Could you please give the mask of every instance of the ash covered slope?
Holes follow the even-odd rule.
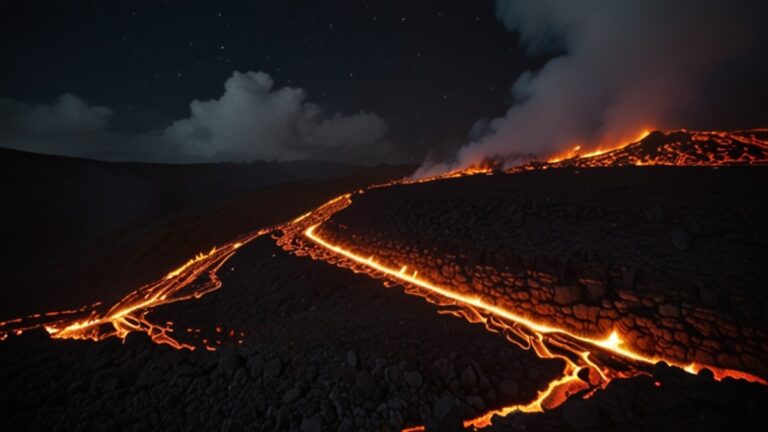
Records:
[[[196,254],[253,230],[290,219],[345,191],[407,175],[413,168],[382,165],[368,168],[334,163],[304,161],[285,163],[269,162],[174,165],[108,162],[35,154],[0,148],[0,193],[3,197],[5,211],[0,229],[0,253],[4,258],[0,267],[7,289],[0,290],[0,320],[42,311],[75,308],[98,301],[107,302],[118,299],[139,286],[158,278]]]
[[[764,346],[768,297],[763,263],[768,262],[768,216],[764,204],[768,198],[765,188],[754,187],[768,182],[768,167],[618,167],[587,169],[572,168],[490,176],[480,176],[372,190],[356,198],[353,205],[332,217],[323,227],[326,234],[366,255],[384,256],[395,267],[405,264],[436,283],[456,287],[462,292],[482,295],[512,310],[523,311],[539,321],[554,322],[579,334],[606,335],[616,328],[633,348],[649,355],[658,355],[687,364],[691,362],[767,375]]]
[[[111,162],[37,154],[0,148],[0,190],[8,210],[0,232],[5,239],[24,240],[17,243],[11,258],[27,253],[33,256],[52,247],[65,247],[126,224],[134,220],[163,217],[178,212],[202,207],[271,185],[304,179],[319,180],[359,175],[362,167],[335,163],[306,161],[285,163],[269,162],[201,164],[184,165]],[[25,248],[19,250],[19,243]]]

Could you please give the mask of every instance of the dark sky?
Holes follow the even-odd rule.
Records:
[[[704,5],[691,0],[658,0],[615,2],[552,0],[529,2],[514,0],[387,1],[274,0],[227,2],[205,1],[84,1],[0,0],[0,146],[52,153],[117,160],[174,161],[272,159],[330,159],[363,162],[392,161],[422,162],[427,153],[455,160],[552,151],[575,142],[602,143],[634,134],[641,125],[663,128],[730,128],[768,126],[765,75],[768,71],[765,6],[757,0],[711,0]]]
[[[542,60],[526,56],[519,47],[518,38],[495,19],[493,0],[438,1],[299,1],[289,0],[226,2],[202,1],[127,1],[57,2],[24,0],[4,2],[0,13],[0,49],[9,61],[0,70],[0,95],[27,102],[49,103],[66,91],[92,104],[113,109],[112,129],[137,133],[161,128],[189,114],[189,101],[219,98],[225,81],[235,71],[263,71],[271,75],[277,87],[294,86],[306,89],[308,100],[330,112],[353,113],[364,109],[382,116],[389,125],[388,138],[420,157],[429,146],[465,143],[471,126],[478,118],[503,114],[510,102],[509,88],[521,71],[541,65]]]

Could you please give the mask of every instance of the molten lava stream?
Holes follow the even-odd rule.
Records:
[[[706,366],[718,380],[728,377],[744,379],[768,385],[765,380],[748,373],[693,363],[685,365],[663,358],[646,356],[629,348],[616,331],[605,337],[599,338],[577,335],[547,323],[534,321],[514,311],[501,308],[478,297],[464,295],[448,287],[434,285],[406,267],[392,268],[382,265],[374,256],[364,257],[343,246],[324,239],[315,231],[323,222],[352,203],[352,193],[338,197],[280,227],[264,229],[195,257],[160,280],[142,287],[126,296],[104,313],[97,313],[97,304],[71,311],[51,312],[0,322],[0,341],[30,329],[44,327],[53,338],[87,339],[98,340],[113,336],[124,338],[131,331],[144,331],[157,343],[166,343],[178,349],[195,347],[171,338],[172,324],[158,325],[147,317],[156,308],[169,303],[198,298],[221,287],[217,272],[241,246],[265,234],[280,231],[282,236],[276,238],[278,245],[298,256],[306,255],[377,278],[385,278],[385,284],[402,283],[407,293],[421,296],[441,308],[437,312],[454,314],[472,322],[484,324],[488,330],[503,333],[508,340],[525,349],[532,349],[541,358],[560,358],[565,364],[563,375],[549,383],[532,401],[491,411],[477,418],[465,421],[466,428],[487,426],[494,414],[505,415],[514,411],[535,412],[556,407],[574,394],[588,397],[613,379],[644,373],[648,366],[661,360],[694,374]],[[749,164],[768,164],[768,141],[756,135],[768,133],[768,129],[730,133],[680,131],[689,135],[696,145],[686,148],[679,142],[668,142],[650,151],[643,147],[645,139],[613,150],[579,154],[580,147],[546,163],[533,163],[511,168],[509,172],[572,166],[587,167],[633,165],[682,165],[709,166]],[[422,179],[403,179],[369,187],[355,192],[361,194],[370,189],[480,174],[493,175],[491,166],[481,165]],[[606,365],[598,359],[607,354],[614,365],[617,361],[626,369],[619,371]],[[208,281],[198,282],[207,273]],[[212,352],[216,347],[205,345]],[[418,427],[406,430],[422,430]]]
[[[96,311],[95,306],[81,308],[77,311],[68,311],[33,315],[24,319],[18,319],[0,323],[0,342],[12,333],[18,335],[30,329],[42,327],[55,339],[89,339],[97,341],[113,336],[124,338],[132,331],[145,332],[155,343],[166,344],[178,349],[195,349],[194,346],[178,341],[169,334],[173,332],[172,323],[158,324],[149,319],[148,315],[158,307],[171,303],[198,298],[221,287],[222,284],[216,273],[221,267],[243,245],[261,236],[272,232],[273,228],[258,231],[205,253],[199,254],[158,281],[145,285],[122,298],[105,313],[101,314]],[[30,318],[50,317],[85,311],[90,313],[86,318],[72,319],[58,319],[47,322],[30,322]],[[200,283],[200,278],[207,273],[208,279]],[[209,350],[215,350],[215,347],[205,346]]]
[[[351,194],[337,198],[300,220],[281,228],[284,235],[277,241],[287,250],[291,250],[298,255],[305,255],[378,278],[392,279],[405,285],[407,293],[420,295],[439,306],[462,306],[450,313],[461,316],[472,322],[482,322],[490,330],[504,333],[508,340],[524,348],[532,348],[540,358],[559,358],[565,361],[564,375],[553,381],[531,402],[491,411],[477,418],[465,421],[465,427],[481,427],[489,425],[494,414],[505,415],[515,411],[528,412],[538,412],[558,406],[572,395],[583,391],[585,397],[608,384],[612,379],[640,374],[651,365],[661,361],[682,368],[691,373],[697,373],[704,365],[694,364],[683,365],[669,359],[646,356],[629,348],[615,330],[605,338],[585,337],[545,323],[537,322],[515,312],[491,304],[478,297],[466,296],[450,288],[436,285],[418,276],[418,271],[409,272],[407,265],[397,269],[382,265],[374,256],[364,257],[345,247],[322,238],[317,232],[317,228],[333,214],[352,204]],[[722,369],[705,366],[713,370],[716,379],[731,377],[767,384],[762,378],[740,371]],[[605,366],[595,359],[599,353],[606,353],[627,367],[627,371],[621,372]],[[315,246],[307,246],[300,240],[301,234]]]

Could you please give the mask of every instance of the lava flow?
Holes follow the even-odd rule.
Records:
[[[285,249],[299,255],[307,255],[339,266],[404,285],[407,293],[424,297],[430,302],[448,310],[443,311],[466,319],[471,322],[484,324],[488,330],[503,334],[510,341],[524,349],[532,349],[540,358],[557,358],[563,360],[565,364],[562,376],[552,382],[531,402],[490,411],[477,418],[466,420],[464,426],[476,428],[489,425],[493,415],[505,415],[515,411],[537,412],[558,406],[571,396],[580,393],[587,397],[614,379],[645,373],[658,361],[679,367],[691,373],[696,373],[703,368],[709,368],[718,380],[728,377],[737,378],[768,385],[764,379],[741,371],[725,369],[695,363],[683,364],[661,357],[649,357],[629,349],[615,330],[607,336],[600,338],[578,335],[546,323],[534,321],[514,311],[501,308],[478,297],[464,295],[450,287],[438,286],[418,276],[418,270],[410,270],[406,264],[399,268],[386,267],[374,256],[361,256],[345,246],[333,243],[318,234],[318,227],[336,213],[351,205],[353,196],[348,194],[332,201],[294,223],[280,228],[284,235],[277,241]],[[612,366],[607,366],[607,358]]]
[[[322,235],[322,224],[350,205],[355,194],[364,194],[366,190],[343,195],[281,226],[260,230],[198,256],[168,274],[160,280],[146,285],[127,295],[105,312],[99,312],[99,303],[76,310],[39,314],[0,323],[0,341],[33,328],[43,327],[53,338],[101,340],[113,336],[123,338],[132,331],[146,332],[156,343],[167,344],[178,349],[196,349],[171,337],[172,323],[156,324],[147,316],[159,306],[200,297],[222,286],[216,272],[243,245],[266,233],[280,233],[276,240],[283,249],[299,256],[307,256],[385,280],[385,284],[402,284],[407,293],[424,297],[439,308],[439,312],[459,316],[471,322],[483,324],[488,330],[503,334],[508,340],[524,349],[532,349],[540,358],[558,358],[565,363],[561,377],[553,381],[530,402],[494,410],[465,422],[465,427],[480,427],[488,425],[492,416],[508,414],[513,411],[534,412],[556,407],[572,396],[588,397],[614,379],[647,373],[656,362],[663,361],[695,374],[704,367],[711,369],[718,380],[727,377],[741,378],[767,385],[764,379],[741,371],[722,369],[695,363],[683,364],[661,357],[648,357],[629,348],[616,330],[607,335],[594,336],[577,334],[549,323],[532,320],[516,311],[503,308],[478,296],[468,296],[449,286],[439,286],[418,275],[418,269],[410,268],[407,262],[396,268],[382,264],[379,257],[358,255],[350,246],[333,242]],[[510,171],[564,167],[587,167],[633,165],[698,165],[709,166],[766,164],[768,160],[768,130],[729,132],[679,132],[667,134],[656,132],[620,149],[588,157],[573,156],[544,163],[531,163]],[[490,167],[477,167],[467,170],[447,173],[434,178],[417,180],[402,180],[371,188],[479,174],[493,174]]]
[[[567,152],[550,159],[544,164],[535,164],[542,168],[549,168],[569,166],[582,167],[596,167],[636,165],[714,166],[767,164],[768,158],[768,128],[751,130],[730,132],[710,131],[688,131],[684,130],[667,133],[643,131],[643,136],[634,142],[613,149],[605,150],[598,149],[582,155],[578,146]]]
[[[42,327],[55,339],[89,339],[97,341],[114,336],[124,339],[131,331],[145,332],[155,343],[166,344],[178,349],[195,349],[193,345],[179,342],[169,334],[173,332],[172,323],[159,324],[152,321],[147,315],[158,307],[170,303],[198,298],[221,287],[222,284],[216,273],[224,263],[235,254],[238,248],[256,238],[271,232],[271,229],[263,229],[221,246],[213,248],[210,252],[199,254],[158,281],[143,286],[124,297],[104,313],[99,313],[97,309],[98,304],[84,307],[76,311],[53,312],[32,315],[25,318],[0,322],[0,340],[6,339],[9,334],[19,335],[25,331]],[[57,318],[63,316],[78,315],[78,318]],[[208,280],[199,280],[207,273]],[[53,321],[40,320],[55,317]],[[216,347],[205,347],[211,351]]]

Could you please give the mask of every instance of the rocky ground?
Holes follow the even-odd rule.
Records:
[[[522,311],[541,322],[553,322],[578,334],[605,336],[615,329],[638,351],[686,364],[693,362],[768,376],[768,289],[765,278],[765,264],[768,260],[768,191],[755,186],[768,180],[768,169],[761,167],[629,167],[621,168],[565,169],[490,176],[481,176],[376,189],[354,198],[354,203],[321,227],[322,235],[351,246],[363,256],[375,255],[395,269],[406,263],[432,282],[478,296],[515,311]]]
[[[459,430],[460,421],[495,407],[529,401],[564,367],[559,360],[544,360],[507,342],[505,338],[456,317],[438,314],[434,306],[396,287],[385,288],[380,281],[304,257],[290,256],[265,236],[245,246],[219,271],[224,287],[196,301],[173,304],[149,315],[158,322],[172,321],[179,339],[192,342],[205,339],[218,350],[176,350],[134,333],[123,343],[113,338],[102,342],[53,340],[36,331],[0,343],[0,422],[6,430],[264,430],[268,431],[393,430],[424,423],[429,430]],[[765,184],[766,170],[674,171],[596,170],[592,172],[554,171],[495,177],[478,177],[374,190],[356,198],[352,206],[334,216],[324,233],[358,241],[392,234],[394,244],[418,245],[423,255],[426,243],[449,254],[470,247],[466,260],[489,271],[518,263],[508,246],[517,245],[517,255],[546,256],[533,261],[538,273],[571,288],[568,304],[559,304],[554,287],[546,303],[554,310],[578,319],[575,305],[598,306],[604,300],[629,302],[622,312],[655,324],[665,303],[679,307],[677,319],[688,321],[687,307],[705,309],[735,320],[739,328],[764,329],[765,283],[761,258],[765,257],[764,191],[754,185]],[[706,370],[697,376],[658,364],[649,375],[615,381],[586,400],[575,398],[545,414],[518,414],[494,420],[493,430],[768,430],[768,387],[736,380],[714,381]],[[582,269],[595,259],[606,265],[599,304],[584,279]],[[660,305],[642,301],[660,294],[667,296]],[[681,244],[672,232],[685,231],[688,241]],[[635,266],[629,278],[620,270],[629,263]],[[620,293],[636,295],[639,305],[622,298]],[[571,257],[560,271],[556,257]],[[697,229],[700,219],[709,217],[715,221]],[[749,304],[754,316],[739,308]],[[757,333],[758,347],[766,337]]]
[[[228,263],[229,271],[222,272],[223,288],[195,302],[181,303],[152,315],[158,321],[172,320],[184,340],[186,326],[193,326],[201,332],[186,333],[187,340],[193,341],[193,335],[222,342],[218,351],[180,351],[150,343],[146,337],[132,334],[124,345],[115,340],[101,342],[53,341],[42,335],[23,335],[0,344],[1,360],[3,422],[21,430],[77,430],[154,429],[189,430],[398,430],[404,426],[437,420],[433,411],[445,395],[462,401],[439,413],[454,421],[479,414],[489,407],[527,401],[563,368],[559,360],[544,361],[507,343],[503,338],[450,316],[438,315],[428,303],[403,293],[401,288],[384,288],[378,281],[318,262],[289,256],[265,237],[245,247]]]

